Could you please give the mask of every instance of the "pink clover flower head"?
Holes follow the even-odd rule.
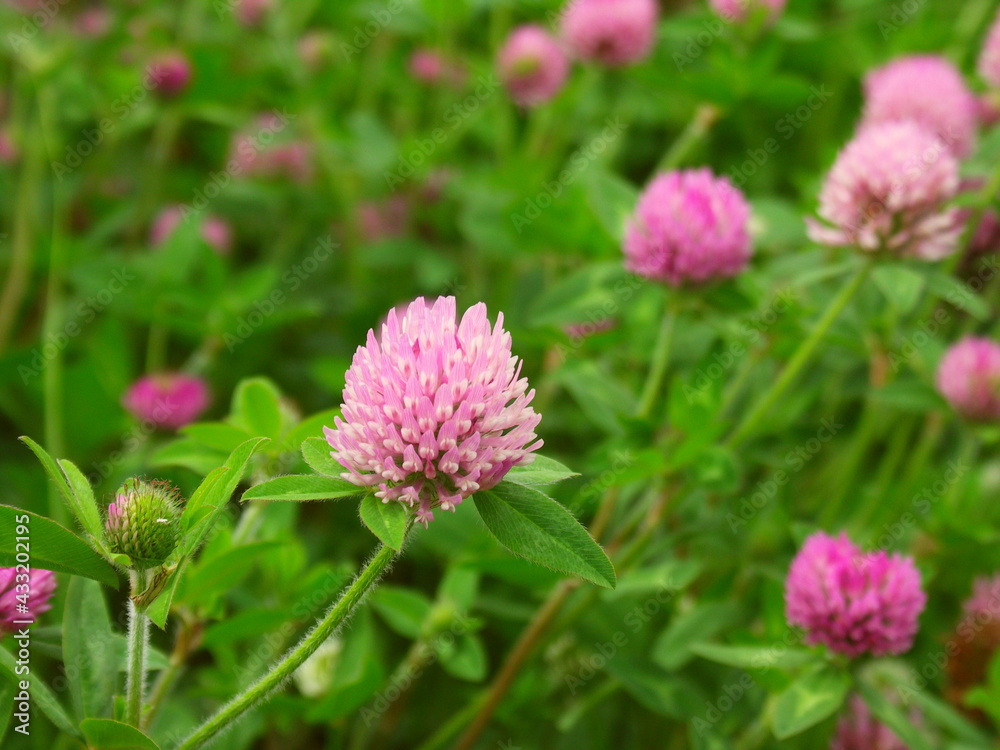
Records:
[[[776,19],[784,10],[787,0],[709,0],[709,4],[719,17],[728,22],[740,23],[746,21],[752,13],[760,9],[766,9],[770,20]]]
[[[991,421],[1000,420],[1000,344],[990,339],[978,337],[966,337],[951,347],[942,358],[937,371],[937,389],[956,411],[968,419],[975,421]]]
[[[0,572],[0,636],[9,633],[13,633],[25,627],[24,621],[33,622],[43,613],[51,609],[51,600],[56,588],[55,574],[51,571],[34,568],[28,569],[26,582],[22,576],[26,574],[15,567],[1,567]],[[27,591],[17,588],[25,584],[28,586]]]
[[[743,194],[724,177],[715,177],[708,168],[664,173],[656,176],[641,195],[634,214],[627,224],[624,245],[627,268],[636,274],[676,286],[686,283],[700,283],[733,276],[744,270],[752,254],[752,245],[749,232],[750,207]]]
[[[162,54],[150,64],[146,72],[146,84],[162,96],[167,97],[174,97],[183,92],[189,85],[193,74],[191,65],[187,57],[179,51]]]
[[[307,142],[284,134],[290,121],[285,115],[274,112],[268,112],[256,117],[255,130],[246,129],[234,134],[231,144],[228,164],[231,171],[238,176],[259,176],[267,178],[283,177],[299,184],[307,183],[313,176],[313,159],[311,145]]]
[[[968,155],[975,139],[979,109],[977,99],[967,86],[960,72],[945,58],[932,55],[917,55],[898,58],[868,73],[864,81],[865,106],[863,111],[861,129],[884,122],[912,120],[934,134],[959,158]]]
[[[968,621],[976,623],[979,627],[992,622],[1000,622],[1000,572],[990,577],[979,577],[974,581],[972,594],[962,605],[965,617]]]
[[[185,208],[180,205],[170,205],[161,210],[154,220],[150,232],[150,244],[155,247],[163,244],[174,232],[185,219]],[[232,248],[232,232],[230,226],[223,220],[215,216],[208,216],[202,224],[200,234],[203,240],[214,250],[220,254],[227,254]]]
[[[246,27],[250,28],[260,26],[273,5],[273,0],[237,0],[234,8],[234,12],[238,21]]]
[[[985,38],[978,62],[978,72],[983,81],[992,89],[1000,89],[1000,12],[998,12]]]
[[[409,60],[409,72],[418,81],[429,84],[438,83],[445,75],[449,66],[440,54],[430,49],[419,49],[413,52]]]
[[[228,254],[231,250],[233,241],[231,227],[227,222],[216,216],[209,216],[205,220],[202,226],[201,235],[205,242],[220,255]]]
[[[160,429],[178,429],[196,420],[209,404],[210,400],[208,388],[204,380],[195,376],[178,373],[161,373],[142,377],[129,388],[123,399],[123,406],[139,420],[150,422]]]
[[[500,78],[517,104],[527,107],[539,105],[552,99],[562,88],[569,70],[569,62],[559,43],[542,27],[535,25],[523,25],[514,30],[500,50],[497,61]]]
[[[502,313],[491,328],[485,305],[477,303],[456,320],[456,300],[452,297],[440,297],[432,303],[418,297],[401,315],[391,309],[379,337],[369,330],[366,345],[359,347],[347,372],[342,415],[323,431],[332,449],[331,454],[346,470],[341,477],[359,486],[377,488],[375,493],[383,502],[400,501],[416,509],[416,519],[426,525],[433,517],[433,508],[450,510],[477,491],[489,489],[499,483],[513,466],[528,464],[541,443],[534,431],[541,418],[529,405],[535,394],[520,375],[521,361],[511,354],[511,335],[503,329]]]
[[[0,130],[0,164],[12,164],[17,161],[19,155],[19,151],[15,143],[7,132]]]
[[[888,554],[883,551],[863,553],[843,534],[835,538],[820,532],[809,537],[791,564],[786,583],[786,615],[791,624],[805,629],[807,643],[824,645],[837,652],[854,658],[867,652],[876,656],[902,653],[910,649],[918,628],[918,619],[926,603],[926,596],[922,590],[920,576],[911,558]]]
[[[825,223],[807,219],[810,238],[819,243],[832,246],[854,246],[866,252],[884,252],[931,261],[946,257],[955,251],[962,232],[962,218],[959,211],[945,204],[956,195],[959,185],[959,169],[957,160],[938,138],[911,120],[873,125],[860,132],[839,154],[826,178],[819,197],[819,216]]]
[[[569,0],[561,15],[561,35],[575,57],[613,67],[620,67],[638,63],[649,55],[655,42],[658,17],[658,6],[656,0]]]
[[[990,577],[979,577],[974,581],[972,594],[963,604],[963,609],[967,616],[1000,620],[1000,573]]]
[[[74,19],[73,26],[76,33],[82,37],[94,39],[102,37],[110,30],[114,19],[111,11],[103,6],[92,6],[82,10]]]
[[[365,201],[358,206],[358,214],[361,236],[366,242],[373,243],[404,236],[410,223],[411,213],[411,206],[408,198],[401,195],[395,195],[383,200],[377,201]]]

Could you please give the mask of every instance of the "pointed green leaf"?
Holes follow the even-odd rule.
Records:
[[[850,685],[850,679],[845,673],[830,666],[822,666],[807,672],[797,679],[776,698],[773,717],[773,730],[776,737],[781,740],[789,738],[811,727],[835,713],[842,706]]]
[[[265,444],[269,442],[269,438],[257,437],[244,442],[234,450],[219,469],[213,470],[195,492],[185,509],[184,517],[191,519],[202,515],[201,510],[206,507],[211,511],[191,526],[192,532],[188,534],[184,541],[184,555],[188,556],[195,551],[225,508],[237,486],[247,471],[252,456]]]
[[[151,739],[139,730],[127,724],[109,719],[90,718],[83,721],[80,726],[90,748],[94,750],[159,750],[158,745]]]
[[[525,466],[516,466],[511,469],[506,476],[506,481],[527,486],[536,486],[556,483],[579,475],[559,462],[544,456],[536,455],[532,463]]]
[[[402,502],[395,501],[385,502],[368,493],[360,503],[360,516],[367,528],[387,546],[395,550],[400,550],[408,526],[409,512]]]
[[[215,492],[224,480],[229,471],[228,467],[222,466],[210,471],[201,482],[185,505],[181,518],[181,526],[187,533],[197,526],[215,509],[206,502],[206,498]]]
[[[536,564],[585,579],[603,587],[614,588],[616,583],[615,571],[609,559],[583,526],[561,505],[538,490],[509,482],[502,482],[491,490],[477,492],[474,496],[475,505],[487,528],[500,543],[514,554]]]
[[[813,651],[802,648],[763,646],[732,646],[704,643],[691,645],[690,651],[701,657],[714,662],[746,670],[762,670],[773,668],[782,670],[799,668],[819,659],[818,655]]]
[[[703,601],[690,609],[674,616],[666,629],[657,639],[651,653],[652,660],[668,671],[677,670],[693,658],[694,654],[692,646],[711,638],[730,623],[739,612],[738,608],[731,602]]]
[[[63,619],[63,661],[73,704],[78,716],[85,717],[106,715],[110,710],[117,674],[114,656],[114,635],[101,587],[95,581],[74,577],[69,583]]]
[[[57,463],[63,472],[75,499],[77,518],[84,530],[97,540],[103,539],[103,526],[94,493],[89,481],[82,473],[77,466],[67,459],[58,459]]]
[[[29,447],[39,460],[49,477],[57,486],[68,507],[83,529],[96,538],[101,539],[101,521],[89,483],[75,465],[68,461],[57,462],[37,443],[26,435],[18,438]]]
[[[48,452],[32,439],[26,436],[21,436],[19,439],[33,452],[40,462],[51,480],[55,482],[61,493],[67,501],[71,510],[73,501],[72,493],[66,480],[55,461]]]
[[[301,451],[306,464],[318,474],[326,476],[338,477],[346,470],[331,455],[331,447],[324,437],[309,437],[301,443]]]
[[[442,578],[437,591],[437,600],[447,602],[461,611],[466,612],[471,609],[474,605],[479,585],[479,574],[476,570],[457,564],[452,564],[445,573]]]
[[[253,435],[266,437],[277,440],[281,436],[282,426],[282,418],[280,404],[281,394],[277,387],[267,378],[257,377],[244,380],[238,384],[234,395],[233,410],[235,417],[234,421],[238,422]]]
[[[246,472],[253,455],[261,446],[269,442],[269,438],[253,438],[237,447],[222,466],[209,473],[192,496],[182,516],[182,523],[188,531],[181,543],[182,549],[179,563],[164,586],[163,593],[147,607],[147,616],[160,628],[164,627],[176,589],[186,562],[202,543],[224,509],[240,481]]]
[[[51,690],[37,674],[37,670],[29,670],[27,674],[17,674],[17,659],[5,648],[0,645],[0,677],[10,682],[17,684],[22,680],[27,680],[30,684],[29,691],[33,705],[39,708],[52,722],[61,731],[74,736],[79,736],[79,732],[65,710],[55,697]]]
[[[433,643],[442,666],[447,672],[456,678],[472,682],[482,681],[485,677],[487,672],[487,658],[485,649],[480,638],[474,634],[460,633],[456,638],[452,639],[437,638]]]
[[[287,475],[268,480],[248,489],[241,498],[241,502],[252,500],[268,500],[305,501],[328,500],[361,495],[366,489],[338,478],[310,475]]]
[[[68,530],[51,520],[25,510],[0,504],[0,528],[16,531],[17,526],[27,526],[26,543],[30,545],[30,563],[32,567],[87,577],[114,588],[118,589],[118,575],[111,565],[81,539]],[[17,546],[21,533],[7,533],[0,535],[0,566],[11,567],[18,564],[17,553],[25,551]]]
[[[432,604],[423,594],[404,587],[383,585],[373,593],[370,599],[371,605],[393,630],[405,637],[415,640],[421,636],[424,625],[431,612]]]

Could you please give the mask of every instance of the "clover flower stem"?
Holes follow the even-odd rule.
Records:
[[[471,750],[509,690],[524,664],[534,651],[545,634],[553,624],[570,597],[580,584],[579,579],[565,579],[556,586],[519,637],[517,642],[507,655],[501,668],[485,693],[475,699],[476,709],[469,725],[456,744],[454,750]],[[613,487],[606,492],[590,529],[592,535],[596,538],[600,536],[610,518],[611,512],[618,499],[619,489]],[[649,517],[643,532],[616,565],[620,571],[639,554],[651,537],[658,524]],[[665,504],[665,495],[656,504],[655,520],[658,520]],[[591,605],[597,595],[596,591],[590,590],[584,601]],[[574,616],[580,611],[579,607],[573,611]],[[437,747],[428,741],[427,747]],[[472,713],[471,704],[465,709]]]
[[[653,358],[643,391],[637,413],[638,418],[648,418],[659,394],[667,368],[675,321],[677,316],[675,303],[671,300],[666,307],[654,351]]]
[[[490,687],[485,701],[468,727],[456,744],[454,750],[470,750],[476,743],[502,701],[520,670],[571,594],[581,582],[576,579],[564,579],[556,587],[536,613],[527,627],[521,634]]]
[[[885,498],[886,507],[897,507],[892,505],[890,499],[893,493],[893,488],[898,486],[905,459],[913,447],[913,425],[910,420],[904,420],[894,425],[876,475],[873,482],[877,497]],[[851,526],[855,528],[867,528],[878,520],[875,514],[883,508],[879,503],[858,504],[851,520]]]
[[[976,516],[976,509],[968,507],[968,498],[973,497],[972,493],[961,491],[968,486],[965,468],[976,465],[980,447],[979,437],[973,430],[966,430],[961,442],[958,453],[957,465],[962,468],[962,472],[955,480],[951,482],[943,499],[942,506],[944,510],[956,518]]]
[[[139,727],[145,682],[146,656],[148,642],[149,620],[144,611],[139,610],[130,597],[128,604],[129,618],[127,643],[128,653],[127,664],[126,705],[125,722],[133,726]],[[145,587],[145,574],[133,570],[130,575],[131,587],[131,595],[138,595]]]
[[[342,625],[380,579],[397,556],[397,551],[381,544],[378,550],[323,618],[260,680],[236,696],[199,727],[179,746],[178,750],[189,750],[200,747],[230,726],[256,705],[265,700],[277,689]]]
[[[2,353],[17,320],[17,316],[28,287],[35,230],[38,224],[39,187],[44,180],[45,163],[47,158],[44,140],[36,138],[26,138],[25,143],[27,147],[13,211],[13,234],[10,251],[10,260],[6,270],[3,288],[0,294],[0,353]],[[31,131],[35,123],[28,113],[24,119],[25,132]]]
[[[163,303],[157,302],[154,307],[153,314],[153,319],[149,327],[146,350],[146,372],[153,373],[163,370],[166,364],[166,357],[169,335],[169,329],[164,325],[165,311]]]
[[[150,692],[149,709],[141,720],[141,728],[146,729],[151,725],[165,698],[172,688],[184,666],[184,659],[178,660],[172,655],[167,668],[161,671]]]
[[[149,172],[142,191],[136,203],[138,209],[132,227],[131,241],[140,243],[141,234],[154,214],[162,187],[163,175],[183,123],[183,117],[177,109],[169,108],[157,122],[154,127],[149,148]]]
[[[52,189],[50,256],[43,321],[43,341],[53,341],[63,334],[62,329],[66,322],[64,312],[64,284],[66,257],[62,211],[66,203],[65,192],[56,182]],[[64,438],[64,351],[62,347],[56,347],[56,351],[44,367],[43,376],[45,446],[54,456],[65,455]],[[55,91],[49,86],[38,86],[37,98],[40,132],[50,155],[57,153],[59,143],[56,139],[59,130],[53,114],[56,110]],[[54,521],[63,522],[66,517],[66,509],[54,485],[49,486],[49,512]]]
[[[416,750],[439,750],[470,721],[480,709],[488,697],[488,690],[480,690],[464,707],[453,713],[449,719],[429,738],[416,748]]]
[[[688,155],[704,138],[711,130],[722,114],[719,108],[711,104],[702,104],[696,110],[692,118],[685,128],[664,155],[657,168],[656,172],[666,172],[676,169]]]
[[[836,466],[836,473],[831,466],[830,496],[820,514],[820,526],[824,528],[831,527],[838,519],[844,502],[855,486],[856,475],[866,458],[870,457],[870,448],[873,442],[881,436],[885,421],[885,416],[876,403],[870,398],[865,401],[858,425],[852,436],[852,443],[847,452],[847,457]]]
[[[867,260],[835,297],[811,332],[802,342],[777,379],[765,395],[753,408],[734,431],[726,442],[726,447],[733,448],[752,433],[774,405],[784,394],[811,358],[823,338],[866,279],[873,265],[872,260]]]

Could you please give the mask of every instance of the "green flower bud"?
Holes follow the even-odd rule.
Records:
[[[116,499],[108,507],[105,528],[112,553],[128,555],[136,569],[146,569],[162,565],[177,546],[180,535],[181,498],[178,490],[165,481],[150,481],[132,478],[126,481],[116,494]]]

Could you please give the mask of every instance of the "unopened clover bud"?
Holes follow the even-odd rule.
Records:
[[[126,481],[116,494],[116,499],[108,507],[105,528],[112,552],[127,555],[135,568],[144,569],[160,566],[166,561],[177,545],[180,534],[181,498],[178,490],[165,481],[151,481],[133,478]]]

